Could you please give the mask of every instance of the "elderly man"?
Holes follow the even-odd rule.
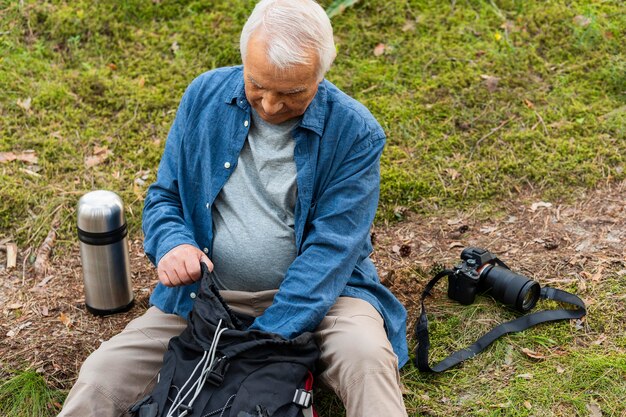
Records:
[[[146,196],[143,223],[146,253],[157,266],[159,282],[151,298],[152,308],[129,324],[123,332],[101,345],[86,361],[60,415],[65,416],[119,416],[153,387],[169,340],[183,330],[197,292],[201,261],[208,265],[224,300],[235,310],[255,316],[252,328],[273,332],[288,338],[312,330],[321,351],[318,381],[333,389],[344,403],[349,417],[407,416],[400,389],[398,368],[408,360],[405,332],[405,309],[379,281],[374,265],[368,257],[372,249],[369,232],[376,210],[379,191],[379,160],[385,140],[384,131],[366,109],[323,78],[335,57],[332,27],[323,9],[312,0],[261,0],[243,28],[240,43],[243,67],[219,68],[197,77],[185,92],[166,143],[157,178]]]

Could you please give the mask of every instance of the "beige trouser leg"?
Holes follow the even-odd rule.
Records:
[[[340,297],[314,332],[321,351],[320,364],[322,372],[319,376],[320,381],[331,388],[341,399],[346,409],[346,417],[406,417],[407,415],[401,392],[397,358],[387,338],[382,318],[375,308],[365,301],[356,298]]]
[[[130,322],[124,330],[104,343],[86,359],[81,368],[78,379],[68,395],[59,417],[117,417],[126,415],[126,411],[134,403],[150,392],[154,385],[170,338],[179,334],[187,327],[187,321],[178,316],[164,313],[152,306],[145,314]]]
[[[382,319],[376,310],[367,303],[357,299],[341,297],[315,332],[321,351],[320,365],[323,369],[319,379],[335,391],[345,404],[348,417],[365,417],[369,416],[402,417],[407,416],[400,391],[396,357],[391,348],[384,331]],[[81,369],[78,380],[72,389],[59,416],[68,417],[96,416],[100,417],[123,416],[129,407],[153,388],[169,339],[181,333],[187,323],[178,316],[163,313],[153,306],[142,316],[132,321],[122,332],[103,344],[87,358]],[[221,291],[222,298],[236,311],[257,317],[270,305],[275,292],[248,293],[235,291]]]

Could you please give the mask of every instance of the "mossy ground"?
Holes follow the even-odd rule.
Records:
[[[388,143],[382,161],[380,222],[401,218],[406,209],[427,214],[450,207],[497,213],[501,203],[532,191],[552,200],[571,201],[582,190],[624,179],[626,148],[626,16],[621,0],[591,1],[454,0],[450,1],[363,0],[332,19],[339,55],[327,78],[369,107],[388,133]],[[0,164],[0,239],[16,240],[22,248],[34,248],[43,240],[54,218],[60,223],[58,250],[74,246],[74,207],[81,194],[102,187],[118,192],[126,203],[131,236],[140,238],[141,211],[146,185],[153,181],[165,138],[184,88],[199,74],[214,67],[239,64],[238,35],[254,1],[125,0],[121,1],[0,1],[0,152],[34,150],[39,161],[33,165],[17,161]],[[485,373],[466,367],[440,379],[409,373],[404,377],[415,403],[428,404],[434,415],[460,414],[509,415],[497,405],[527,397],[532,406],[510,415],[539,415],[534,404],[552,404],[552,387],[566,396],[560,415],[584,415],[593,392],[600,392],[616,411],[625,387],[610,383],[616,365],[624,375],[624,361],[610,351],[584,348],[533,369],[534,380],[512,377],[508,384],[494,389]],[[109,156],[90,168],[84,161],[95,154]],[[507,353],[494,349],[484,357],[502,361]],[[442,338],[453,333],[444,320],[437,331]],[[557,336],[559,343],[568,338],[566,330]],[[562,362],[565,374],[552,372]],[[532,331],[528,337],[550,337]],[[611,317],[610,305],[601,314]]]

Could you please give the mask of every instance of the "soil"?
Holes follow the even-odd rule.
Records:
[[[596,288],[606,276],[618,277],[620,284],[626,284],[626,182],[590,191],[576,199],[575,203],[563,204],[543,202],[531,195],[503,204],[498,214],[489,216],[475,212],[446,212],[436,216],[425,216],[397,211],[404,220],[390,225],[379,225],[373,228],[374,252],[372,257],[378,267],[382,280],[409,310],[409,329],[418,312],[418,301],[423,286],[435,269],[456,264],[462,249],[468,246],[483,247],[496,254],[513,269],[542,283],[577,291],[589,306],[598,300]],[[67,390],[75,379],[80,365],[86,356],[146,309],[150,292],[157,282],[155,271],[143,253],[141,240],[129,241],[135,305],[130,311],[106,317],[94,316],[86,310],[83,291],[81,263],[77,243],[54,250],[43,275],[34,274],[32,249],[21,249],[18,259],[18,267],[7,270],[4,250],[0,252],[0,372],[16,369],[34,369],[43,374],[52,386]],[[623,292],[615,294],[615,313],[624,317],[626,298]]]

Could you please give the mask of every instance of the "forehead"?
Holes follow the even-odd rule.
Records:
[[[275,85],[296,87],[317,82],[317,73],[315,65],[294,65],[285,69],[281,69],[272,64],[267,55],[267,44],[264,39],[253,36],[248,43],[246,58],[244,64],[244,70],[246,81],[252,81],[264,87],[270,87]]]

